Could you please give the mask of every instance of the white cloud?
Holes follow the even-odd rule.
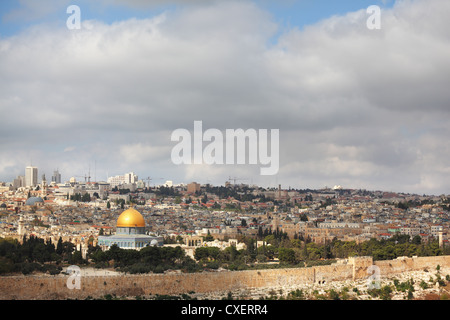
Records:
[[[70,152],[75,150],[76,148],[74,146],[70,146],[65,148],[64,148],[63,152]]]
[[[367,30],[365,10],[331,18],[301,30],[287,30],[273,46],[272,38],[278,27],[268,14],[250,2],[216,2],[203,6],[192,6],[143,20],[132,19],[108,25],[98,21],[84,21],[82,30],[71,30],[42,26],[31,28],[27,32],[0,41],[0,110],[5,116],[1,131],[3,152],[12,153],[20,149],[39,150],[55,159],[62,158],[69,163],[82,159],[84,165],[75,169],[82,172],[95,158],[98,166],[110,172],[118,170],[134,171],[143,176],[159,170],[168,180],[193,179],[198,172],[208,180],[221,183],[230,176],[243,175],[254,182],[265,181],[298,187],[321,187],[325,184],[408,191],[441,193],[449,189],[447,160],[450,155],[447,139],[450,133],[445,121],[449,115],[450,64],[448,58],[450,47],[450,25],[445,13],[450,10],[450,2],[430,1],[400,1],[391,9],[382,10],[382,30]],[[192,130],[194,120],[202,120],[205,128],[231,128],[280,129],[280,169],[277,177],[258,177],[258,168],[232,166],[200,168],[174,166],[170,161],[170,132],[178,127]],[[66,159],[51,148],[55,146],[77,146],[74,158]]]
[[[167,159],[170,154],[171,148],[168,146],[154,146],[148,145],[141,143],[134,143],[120,146],[119,153],[121,159],[128,165],[139,165],[144,163],[148,163],[154,161],[159,161],[162,159]]]
[[[2,20],[6,22],[23,21],[31,21],[44,18],[45,17],[56,12],[65,12],[65,8],[70,4],[70,0],[38,0],[40,1],[32,0],[18,0],[19,7],[7,13],[2,15]]]

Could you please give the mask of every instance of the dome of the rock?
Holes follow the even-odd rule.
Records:
[[[130,208],[121,213],[123,214],[121,214],[118,219],[116,226],[119,227],[145,227],[145,221],[142,215],[136,210],[132,208]]]

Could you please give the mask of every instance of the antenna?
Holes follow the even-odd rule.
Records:
[[[234,186],[236,183],[236,181],[241,180],[241,181],[245,181],[249,179],[242,178],[234,177],[229,176],[229,180],[231,181],[232,179]]]
[[[149,177],[148,177],[145,179],[143,179],[148,181],[148,186],[150,189],[150,181],[153,180]]]

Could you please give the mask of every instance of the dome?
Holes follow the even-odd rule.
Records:
[[[145,227],[145,221],[142,215],[136,210],[132,208],[130,208],[121,213],[117,221],[117,227]]]
[[[40,197],[31,197],[26,200],[25,205],[33,205],[37,203],[42,203],[45,201]]]

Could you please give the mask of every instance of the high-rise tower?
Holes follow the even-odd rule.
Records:
[[[38,182],[38,169],[37,167],[29,166],[25,168],[25,186],[28,187],[33,187],[37,186]]]
[[[61,183],[61,173],[60,175],[58,168],[57,170],[53,172],[52,180],[51,181],[56,183],[57,184]]]

